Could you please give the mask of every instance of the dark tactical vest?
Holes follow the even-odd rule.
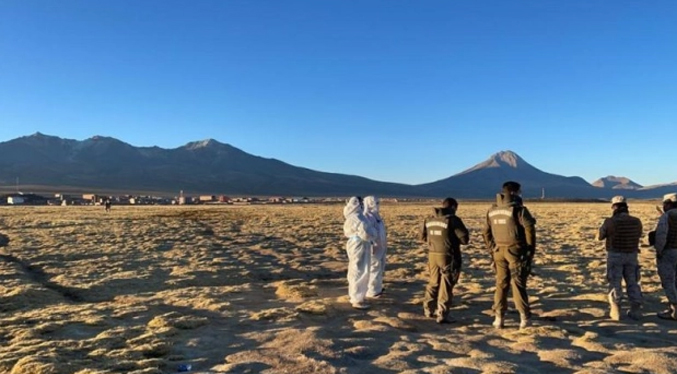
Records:
[[[677,209],[672,209],[667,212],[668,216],[668,230],[666,244],[664,248],[667,249],[677,248]]]
[[[451,255],[453,250],[453,245],[450,238],[450,231],[452,234],[454,229],[451,220],[452,215],[441,215],[439,214],[433,218],[428,219],[425,224],[426,227],[427,239],[430,254],[442,254]]]
[[[517,247],[522,248],[527,246],[524,228],[518,224],[519,221],[517,217],[522,208],[521,206],[509,205],[500,205],[491,208],[488,212],[488,217],[490,221],[491,232],[497,247],[505,248],[503,247],[512,248]]]
[[[642,232],[641,233],[642,227],[641,222],[638,218],[631,216],[626,213],[615,214],[611,219],[611,223],[606,241],[606,250],[614,252],[630,253],[638,251],[639,242]]]

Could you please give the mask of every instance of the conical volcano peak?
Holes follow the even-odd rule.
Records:
[[[512,169],[527,170],[536,169],[513,151],[508,150],[498,152],[492,155],[486,160],[458,174],[464,174],[484,169]]]
[[[513,151],[508,150],[498,152],[492,155],[485,161],[481,163],[474,166],[471,170],[474,170],[486,168],[500,168],[504,167],[515,168],[520,168],[524,166],[531,166]]]
[[[502,151],[498,152],[491,156],[489,160],[497,164],[496,166],[501,166],[503,165],[511,167],[516,168],[525,162],[521,157],[512,151],[508,150],[506,151]]]

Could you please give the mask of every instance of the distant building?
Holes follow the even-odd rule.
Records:
[[[23,197],[19,196],[8,196],[7,199],[7,203],[11,205],[17,205],[24,204],[25,201]]]
[[[83,194],[82,197],[83,200],[88,200],[92,202],[96,202],[98,197],[97,196],[96,194]]]
[[[231,201],[230,197],[222,195],[220,197],[219,195],[218,201],[222,203],[227,203]]]
[[[294,197],[296,198],[292,198],[292,202],[295,203],[306,203],[310,202],[310,199],[307,197]]]
[[[216,201],[216,197],[212,195],[202,195],[200,196],[199,197],[199,202],[203,203],[207,202],[211,202]]]

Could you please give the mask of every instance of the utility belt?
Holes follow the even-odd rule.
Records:
[[[502,249],[516,249],[527,248],[527,247],[526,243],[516,242],[502,243],[498,243],[498,241],[495,245],[495,249],[497,250]]]
[[[639,248],[632,250],[619,250],[612,248],[606,250],[611,253],[619,253],[628,254],[639,253]]]
[[[445,252],[437,252],[429,251],[428,253],[429,255],[442,256],[452,256],[455,254],[451,251]]]
[[[660,259],[663,255],[664,254],[669,251],[673,251],[677,250],[677,248],[673,247],[669,247],[671,248],[666,248],[659,252],[658,255],[657,259]]]
[[[431,251],[427,251],[430,256],[445,257],[453,257],[460,256],[460,250],[450,249],[444,252]]]
[[[507,251],[511,250],[516,251],[520,253],[527,253],[529,248],[525,245],[516,244],[506,245],[498,245],[498,244],[492,249],[496,252],[503,250]]]

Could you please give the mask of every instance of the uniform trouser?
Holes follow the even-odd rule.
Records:
[[[641,304],[643,299],[641,289],[639,284],[640,276],[640,267],[638,263],[638,256],[637,252],[631,253],[607,252],[607,278],[609,285],[609,297],[614,303],[619,304],[623,294],[622,281],[625,281],[628,298],[632,304]]]
[[[530,316],[530,309],[526,287],[528,275],[528,264],[526,263],[527,249],[498,247],[493,254],[496,270],[496,286],[493,310],[498,315],[504,315],[507,310],[507,299],[509,287],[512,287],[512,295],[516,308],[521,315]]]
[[[386,260],[386,247],[374,245],[372,248],[370,270],[368,286],[367,296],[372,297],[382,292],[383,288],[383,278],[385,270]]]
[[[459,255],[454,260],[454,256],[446,254],[435,254],[431,253],[429,256],[429,261],[428,265],[430,274],[424,297],[424,312],[431,313],[434,309],[439,317],[446,317],[451,306],[452,306],[453,288],[458,280],[460,273],[461,263]]]
[[[677,248],[672,248],[663,250],[659,259],[657,259],[657,270],[664,290],[670,304],[677,304],[677,281],[676,277],[677,269]]]
[[[352,304],[364,302],[368,288],[371,254],[371,245],[368,241],[364,241],[356,237],[351,237],[346,244],[346,248],[349,261],[347,274],[348,284],[348,293]]]

